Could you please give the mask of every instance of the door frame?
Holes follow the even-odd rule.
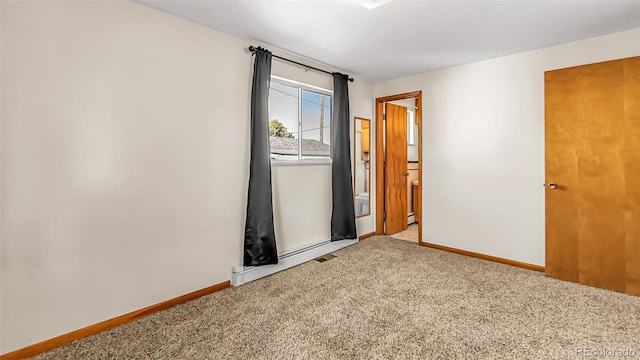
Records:
[[[424,245],[422,239],[422,218],[424,218],[422,196],[422,187],[423,183],[422,174],[422,90],[399,94],[376,98],[375,127],[375,140],[376,192],[376,235],[380,235],[384,234],[384,219],[383,215],[385,210],[385,188],[384,165],[384,123],[383,119],[384,107],[384,103],[398,100],[411,99],[415,99],[415,121],[418,126],[418,173],[419,171],[418,200],[420,208],[421,219],[418,220],[418,244]]]

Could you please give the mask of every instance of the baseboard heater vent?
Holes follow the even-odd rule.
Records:
[[[232,278],[231,280],[232,286],[238,286],[249,282],[275,273],[317,258],[354,244],[358,242],[357,238],[348,240],[332,241],[327,240],[289,251],[280,255],[278,264],[253,267],[247,267],[239,265],[232,267]]]

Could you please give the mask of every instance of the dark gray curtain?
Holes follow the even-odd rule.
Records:
[[[357,238],[355,217],[352,175],[351,170],[350,133],[349,97],[348,88],[348,76],[334,72],[334,93],[331,131],[332,137],[332,207],[331,230],[331,241]]]
[[[268,108],[272,55],[269,51],[259,48],[254,53],[255,58],[251,99],[251,149],[250,172],[246,218],[243,262],[244,266],[256,266],[278,263],[278,259],[274,228],[272,198],[272,190],[268,120]]]

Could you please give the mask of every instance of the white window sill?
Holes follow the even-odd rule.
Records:
[[[332,163],[333,162],[329,159],[325,160],[271,160],[271,165],[274,166],[296,166],[317,165],[331,165]]]

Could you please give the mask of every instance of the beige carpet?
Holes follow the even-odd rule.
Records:
[[[390,236],[394,238],[413,242],[418,243],[418,225],[419,224],[416,223],[409,225],[407,229],[397,233],[388,236]]]
[[[313,261],[237,288],[230,288],[52,351],[39,357],[43,359],[471,359],[576,359],[576,348],[607,349],[633,349],[640,358],[640,298],[547,278],[540,273],[422,247],[409,242],[380,236],[371,238],[335,253],[338,257],[322,263]]]

